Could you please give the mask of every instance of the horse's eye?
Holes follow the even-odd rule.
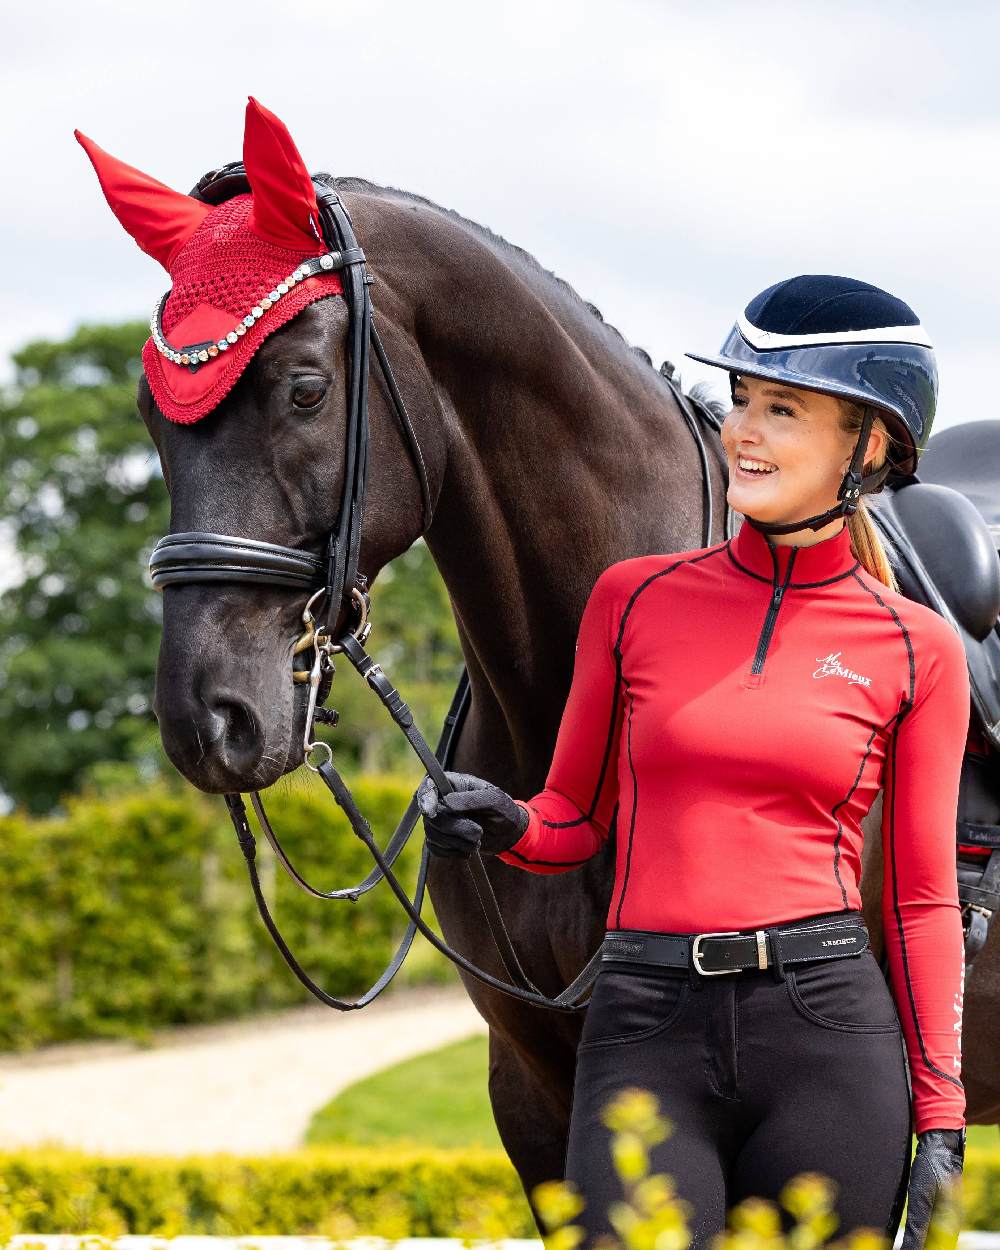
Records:
[[[307,411],[314,409],[320,405],[325,397],[327,390],[327,382],[318,380],[302,380],[295,385],[292,392],[292,401],[296,410]]]

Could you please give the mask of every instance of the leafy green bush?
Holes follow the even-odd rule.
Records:
[[[0,1155],[0,1238],[19,1232],[181,1235],[316,1234],[337,1237],[365,1234],[394,1238],[409,1236],[537,1236],[517,1175],[503,1153],[464,1147],[461,1151],[355,1148],[253,1158],[234,1157],[101,1159],[69,1152],[25,1152]]]
[[[316,1149],[262,1157],[225,1156],[101,1158],[63,1150],[0,1152],[0,1243],[14,1232],[47,1232],[160,1235],[201,1234],[240,1236],[273,1234],[343,1236],[369,1234],[392,1238],[411,1236],[536,1237],[537,1233],[516,1174],[503,1153],[469,1146],[458,1150],[397,1147]],[[965,1227],[977,1229],[1000,1228],[1000,1157],[994,1152],[969,1149],[964,1182]],[[618,1157],[636,1178],[627,1193],[628,1205],[649,1204],[644,1222],[677,1224],[672,1191],[638,1175],[627,1142]],[[822,1192],[805,1183],[789,1195],[810,1218],[820,1210]],[[559,1194],[542,1190],[553,1225],[572,1217],[576,1210],[558,1202]],[[640,1233],[634,1216],[622,1208],[622,1227]],[[747,1211],[749,1229],[766,1218],[760,1207]]]
[[[45,1042],[88,1037],[141,1036],[156,1026],[233,1017],[307,1001],[308,996],[283,963],[257,915],[242,858],[223,803],[184,787],[162,784],[111,797],[92,795],[70,800],[65,816],[35,819],[18,812],[0,818],[0,875],[6,892],[0,918],[0,1048],[25,1049]],[[341,996],[352,997],[368,988],[385,965],[406,924],[401,907],[384,882],[355,903],[309,899],[279,870],[261,837],[258,858],[267,898],[292,950],[315,978]],[[306,877],[324,889],[360,882],[372,867],[371,855],[350,829],[341,810],[319,792],[286,782],[271,801],[272,816],[287,852]],[[402,778],[385,776],[352,782],[356,796],[382,846],[413,792]],[[400,879],[412,893],[421,841],[419,828],[398,864]],[[422,979],[451,978],[442,956],[420,961]]]

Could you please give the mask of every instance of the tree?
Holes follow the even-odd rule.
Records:
[[[154,540],[167,528],[168,506],[155,453],[135,408],[135,390],[140,371],[139,350],[148,331],[140,322],[116,326],[83,326],[64,342],[34,342],[14,355],[15,382],[0,401],[0,518],[16,552],[18,582],[0,601],[0,787],[33,811],[47,811],[97,760],[143,760],[154,770],[159,757],[149,699],[159,633],[159,602],[143,573]]]

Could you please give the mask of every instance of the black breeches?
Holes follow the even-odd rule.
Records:
[[[565,1173],[585,1198],[588,1207],[575,1221],[587,1230],[586,1247],[598,1233],[614,1233],[606,1209],[624,1194],[610,1157],[610,1132],[601,1121],[601,1109],[625,1086],[652,1090],[673,1130],[664,1142],[651,1149],[651,1171],[673,1175],[678,1196],[692,1204],[690,1250],[702,1250],[726,1224],[727,1209],[750,1195],[777,1201],[785,1182],[804,1171],[821,1172],[835,1183],[836,1239],[861,1226],[896,1236],[909,1175],[912,1122],[904,1043],[893,998],[871,951],[859,956],[786,965],[782,975],[771,968],[703,978],[691,970],[618,965],[603,969],[596,980],[579,1050]],[[783,1231],[794,1226],[794,1218],[782,1209]]]

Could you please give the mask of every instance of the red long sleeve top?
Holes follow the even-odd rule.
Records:
[[[956,868],[956,824],[960,766],[969,728],[970,690],[962,641],[946,620],[873,579],[854,557],[847,528],[812,546],[775,545],[745,521],[734,539],[714,547],[624,560],[606,569],[593,588],[580,623],[572,683],[544,790],[522,804],[531,818],[523,837],[500,858],[529,871],[552,874],[576,868],[599,850],[616,820],[616,876],[607,927],[690,933],[763,927],[813,914],[861,906],[862,820],[882,787],[885,870],[882,901],[890,978],[911,1067],[916,1130],[962,1127],[966,1102],[960,1076],[964,954]]]

